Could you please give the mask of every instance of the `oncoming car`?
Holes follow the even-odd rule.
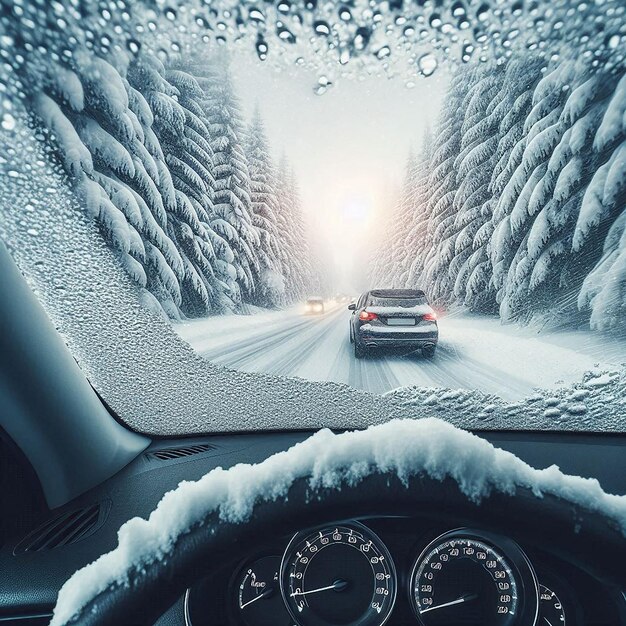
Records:
[[[375,289],[362,294],[356,304],[350,304],[347,308],[353,312],[350,321],[350,340],[354,345],[354,354],[356,358],[362,358],[372,349],[389,347],[398,348],[420,349],[425,357],[434,357],[439,335],[436,313],[428,303],[424,292],[420,290],[392,289]]]
[[[323,314],[325,309],[324,299],[320,297],[312,297],[308,298],[305,304],[305,314]]]

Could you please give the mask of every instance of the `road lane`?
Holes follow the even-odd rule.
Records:
[[[376,352],[361,360],[355,359],[348,332],[349,312],[342,306],[328,309],[323,315],[304,315],[298,310],[267,312],[246,316],[213,317],[177,325],[176,330],[200,355],[220,365],[251,372],[261,372],[320,381],[334,381],[379,394],[401,386],[414,385],[426,387],[479,389],[514,401],[528,395],[537,387],[552,387],[578,381],[585,371],[609,368],[626,360],[626,344],[600,338],[596,334],[582,331],[563,333],[538,333],[534,330],[501,325],[497,319],[461,316],[440,319],[440,341],[435,358],[425,359],[420,353]]]

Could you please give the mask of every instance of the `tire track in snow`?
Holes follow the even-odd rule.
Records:
[[[253,363],[258,354],[267,354],[267,350],[282,344],[294,337],[302,334],[305,329],[316,326],[322,318],[309,318],[298,320],[282,329],[265,331],[257,333],[246,339],[240,340],[230,345],[222,346],[213,350],[205,350],[199,354],[211,361],[232,367],[249,365]]]
[[[543,386],[547,377],[561,374],[561,368],[569,353],[557,344],[570,339],[566,336],[553,338],[555,343],[504,331],[498,322],[486,319],[442,319],[440,326],[441,341],[433,359],[423,358],[419,353],[409,354],[391,351],[374,352],[364,359],[356,359],[349,338],[349,312],[342,307],[330,310],[322,316],[305,317],[293,311],[254,315],[248,320],[237,319],[231,330],[227,321],[203,320],[188,329],[189,341],[199,349],[200,354],[219,364],[252,372],[264,372],[321,381],[328,380],[346,384],[373,393],[383,393],[402,386],[478,389],[484,392],[497,394],[509,400],[517,400],[531,393],[535,387]],[[570,349],[571,354],[578,359],[589,358]],[[232,344],[225,343],[231,337]]]
[[[266,371],[269,373],[281,375],[298,375],[298,368],[308,360],[312,359],[315,350],[323,340],[323,334],[326,330],[335,326],[339,311],[332,312],[312,325],[308,334],[304,339],[294,343],[293,349],[284,352],[283,356],[279,356]]]

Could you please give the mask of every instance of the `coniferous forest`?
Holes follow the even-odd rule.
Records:
[[[597,330],[622,330],[626,314],[626,79],[622,68],[606,66],[588,58],[552,62],[527,54],[496,62],[475,63],[453,71],[437,125],[425,134],[419,151],[408,159],[403,185],[368,270],[371,285],[423,288],[438,307],[465,306],[472,311],[498,315],[505,321],[527,322],[537,317],[556,325],[588,326]],[[176,319],[244,311],[249,304],[268,308],[284,307],[322,289],[313,242],[308,241],[296,178],[286,158],[273,160],[271,141],[259,111],[246,120],[225,62],[205,59],[172,61],[166,68],[154,55],[138,55],[121,69],[95,55],[84,55],[70,64],[49,64],[40,90],[29,98],[36,125],[52,135],[54,148],[85,208],[150,306]]]
[[[319,288],[307,240],[296,177],[285,157],[278,164],[272,159],[270,141],[258,110],[251,121],[245,119],[225,62],[214,60],[172,63],[166,67],[152,54],[138,57],[122,70],[95,55],[86,55],[70,65],[49,64],[41,90],[30,97],[36,125],[52,135],[54,148],[85,208],[133,281],[142,289],[143,302],[175,320],[244,310],[248,304],[275,309],[295,302]]]
[[[598,61],[587,58],[547,64],[539,58],[519,56],[502,63],[484,63],[458,69],[452,77],[436,128],[425,134],[420,151],[408,158],[403,186],[370,270],[371,284],[423,288],[442,309],[461,304],[479,313],[499,314],[504,321],[528,322],[536,317],[555,325],[587,325],[596,330],[623,330],[626,317],[626,77],[622,67],[604,71]]]

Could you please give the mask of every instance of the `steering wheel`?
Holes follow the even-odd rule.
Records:
[[[340,488],[312,489],[308,480],[301,478],[293,483],[286,498],[256,503],[251,518],[242,523],[231,523],[220,519],[215,512],[180,537],[167,557],[130,572],[130,584],[113,584],[93,598],[69,623],[90,626],[114,624],[134,624],[150,626],[196,581],[211,572],[212,564],[244,556],[263,537],[281,536],[320,524],[361,517],[391,515],[409,516],[424,515],[444,516],[462,524],[479,524],[482,528],[514,535],[516,539],[543,546],[589,572],[604,582],[626,588],[626,539],[617,523],[592,510],[551,495],[537,495],[527,488],[519,488],[511,495],[495,491],[477,503],[469,499],[460,489],[456,481],[449,478],[438,480],[422,474],[401,480],[394,472],[370,474],[355,484],[343,483]]]

